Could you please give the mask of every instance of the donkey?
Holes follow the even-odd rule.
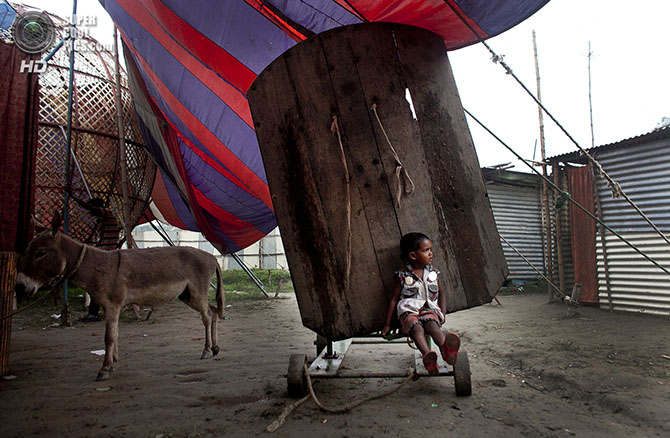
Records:
[[[167,247],[105,251],[79,242],[59,231],[62,221],[60,213],[56,212],[48,229],[36,235],[29,244],[19,265],[15,288],[18,293],[34,294],[40,288],[53,286],[67,279],[73,284],[87,291],[104,310],[106,324],[105,343],[105,358],[96,380],[100,381],[108,379],[113,368],[113,363],[118,361],[118,322],[121,308],[128,303],[143,306],[152,306],[171,301],[176,297],[200,313],[205,329],[205,346],[200,358],[205,359],[220,352],[217,339],[217,318],[223,318],[224,296],[221,280],[221,271],[216,259],[213,255],[192,247]],[[217,277],[216,294],[216,308],[208,303],[208,293],[210,280],[215,272]]]

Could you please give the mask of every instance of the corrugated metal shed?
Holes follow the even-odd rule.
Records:
[[[670,126],[652,132],[616,143],[595,148],[589,151],[601,164],[607,173],[620,184],[625,192],[664,234],[670,233],[670,134]],[[604,245],[600,238],[596,238],[600,306],[609,307],[610,297],[613,309],[670,315],[670,276],[638,254],[609,231],[605,230]],[[670,247],[632,207],[622,198],[614,198],[603,177],[596,174],[595,183],[602,207],[602,218],[604,222],[663,266],[670,267]],[[575,154],[565,154],[549,160],[585,164],[585,157]],[[605,269],[605,260],[607,260],[607,273]],[[604,231],[599,227],[599,234]]]
[[[543,238],[541,200],[541,184],[537,175],[517,172],[485,168],[483,170],[488,195],[498,231],[507,240],[536,267],[544,273]],[[502,242],[503,249],[510,273],[507,279],[515,281],[527,281],[539,278],[538,273],[533,269],[511,248],[506,243]]]

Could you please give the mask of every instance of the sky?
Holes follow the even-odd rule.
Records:
[[[596,146],[615,142],[647,133],[654,129],[663,117],[670,117],[670,58],[667,54],[670,40],[670,27],[666,24],[670,13],[670,0],[644,0],[636,2],[620,0],[551,0],[546,6],[524,22],[487,42],[531,91],[536,92],[536,80],[532,38],[532,30],[536,32],[542,103],[582,147],[589,148],[592,144],[589,112],[588,65],[589,41],[591,45],[591,72],[594,137]],[[448,53],[463,106],[525,159],[540,160],[540,135],[537,105],[501,66],[493,63],[488,50],[480,44]],[[474,122],[467,119],[481,166],[493,166],[510,162],[515,166],[513,170],[528,172],[528,168]],[[113,24],[97,0],[78,0],[78,16],[97,16],[96,26],[89,27],[91,36],[104,44],[112,42]],[[550,157],[576,150],[576,146],[544,115],[546,156]],[[72,11],[72,0],[22,0],[26,4],[45,9],[59,16],[68,17]]]

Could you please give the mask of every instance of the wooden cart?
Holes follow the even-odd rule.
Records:
[[[407,232],[421,231],[433,240],[435,267],[441,271],[442,288],[447,294],[447,311],[454,312],[490,302],[506,277],[507,268],[480,169],[442,38],[424,29],[389,23],[366,23],[333,29],[303,41],[280,56],[260,74],[247,93],[303,324],[331,342],[368,335],[382,329],[392,289],[394,271],[399,267],[399,238]],[[466,353],[461,364],[448,374],[468,369]],[[291,358],[292,370],[305,358]]]

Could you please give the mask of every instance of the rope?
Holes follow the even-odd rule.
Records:
[[[381,121],[376,109],[378,107],[374,103],[371,108],[375,115],[376,119],[393,155],[396,162],[396,166],[395,173],[397,182],[396,201],[397,208],[400,208],[400,202],[403,192],[403,185],[405,194],[410,194],[414,192],[415,186],[409,174],[403,165],[386,132]]]
[[[13,312],[7,315],[0,318],[0,320],[3,320],[11,317],[24,311],[38,303],[42,301],[46,298],[52,296],[49,294],[44,294],[43,296],[37,299],[24,307]]]
[[[563,300],[569,299],[571,304],[579,305],[577,304],[579,303],[574,301],[569,297],[557,286],[547,277],[539,270],[524,256],[509,242],[501,235],[499,235],[502,240],[515,252],[533,269],[544,279],[548,282],[548,284],[554,288],[561,296]]]
[[[288,415],[299,406],[311,398],[311,394],[307,394],[306,396],[290,405],[284,409],[284,410],[277,419],[266,428],[267,432],[273,432],[283,425]]]
[[[390,395],[396,392],[412,380],[417,380],[419,376],[413,368],[411,369],[410,373],[406,379],[398,385],[390,390],[373,395],[341,407],[333,408],[325,406],[319,401],[314,392],[310,376],[308,370],[306,363],[303,367],[304,372],[307,377],[307,382],[310,394],[317,406],[323,411],[331,413],[345,413],[356,407],[361,405],[366,402],[370,401]]]
[[[350,180],[351,180],[346,158],[342,142],[339,126],[337,122],[337,116],[333,115],[332,117],[331,132],[336,133],[340,149],[342,163],[345,172],[346,192],[346,206],[347,228],[346,266],[346,273],[344,289],[348,289],[350,280],[350,274],[352,254],[352,240],[351,217],[351,199]]]
[[[605,179],[608,187],[611,189],[613,198],[623,197],[629,204],[670,246],[670,240],[666,236],[649,218],[622,189],[621,185],[608,175],[600,163],[579,144],[547,109],[541,102],[523,83],[513,72],[509,66],[504,61],[503,56],[499,56],[487,43],[482,40],[481,42],[488,50],[491,53],[493,62],[499,64],[505,69],[506,73],[513,77],[516,81],[536,103],[551,119],[577,148],[581,154],[585,155],[592,164],[596,167],[598,171]]]
[[[409,382],[420,378],[415,369],[411,368],[408,377],[398,385],[390,390],[385,391],[337,408],[327,407],[321,403],[314,392],[307,364],[303,364],[303,371],[306,376],[309,393],[301,399],[285,408],[278,418],[265,429],[269,432],[273,432],[278,429],[282,425],[289,414],[299,406],[305,402],[311,397],[319,408],[323,411],[331,413],[345,413],[361,405],[366,402],[388,396],[398,391]]]
[[[445,0],[445,3],[471,32],[482,45],[488,50],[492,57],[493,62],[502,66],[507,74],[513,77],[515,80],[523,89],[550,118],[578,149],[583,154],[589,159],[605,179],[612,192],[613,199],[622,196],[647,223],[670,245],[670,241],[665,235],[625,193],[619,183],[615,181],[606,173],[601,164],[584,149],[579,144],[547,109],[541,102],[525,85],[513,72],[511,68],[504,62],[504,56],[499,55],[486,43],[484,39],[470,24],[459,10],[452,5],[449,1]]]
[[[541,178],[548,183],[550,187],[586,214],[609,231],[627,245],[639,254],[663,271],[670,275],[670,271],[666,268],[647,255],[634,245],[605,223],[572,198],[570,194],[564,191],[557,186],[549,179],[536,170],[528,161],[523,158],[515,151],[466,109],[463,108],[464,112],[480,125],[484,129],[506,148]]]

